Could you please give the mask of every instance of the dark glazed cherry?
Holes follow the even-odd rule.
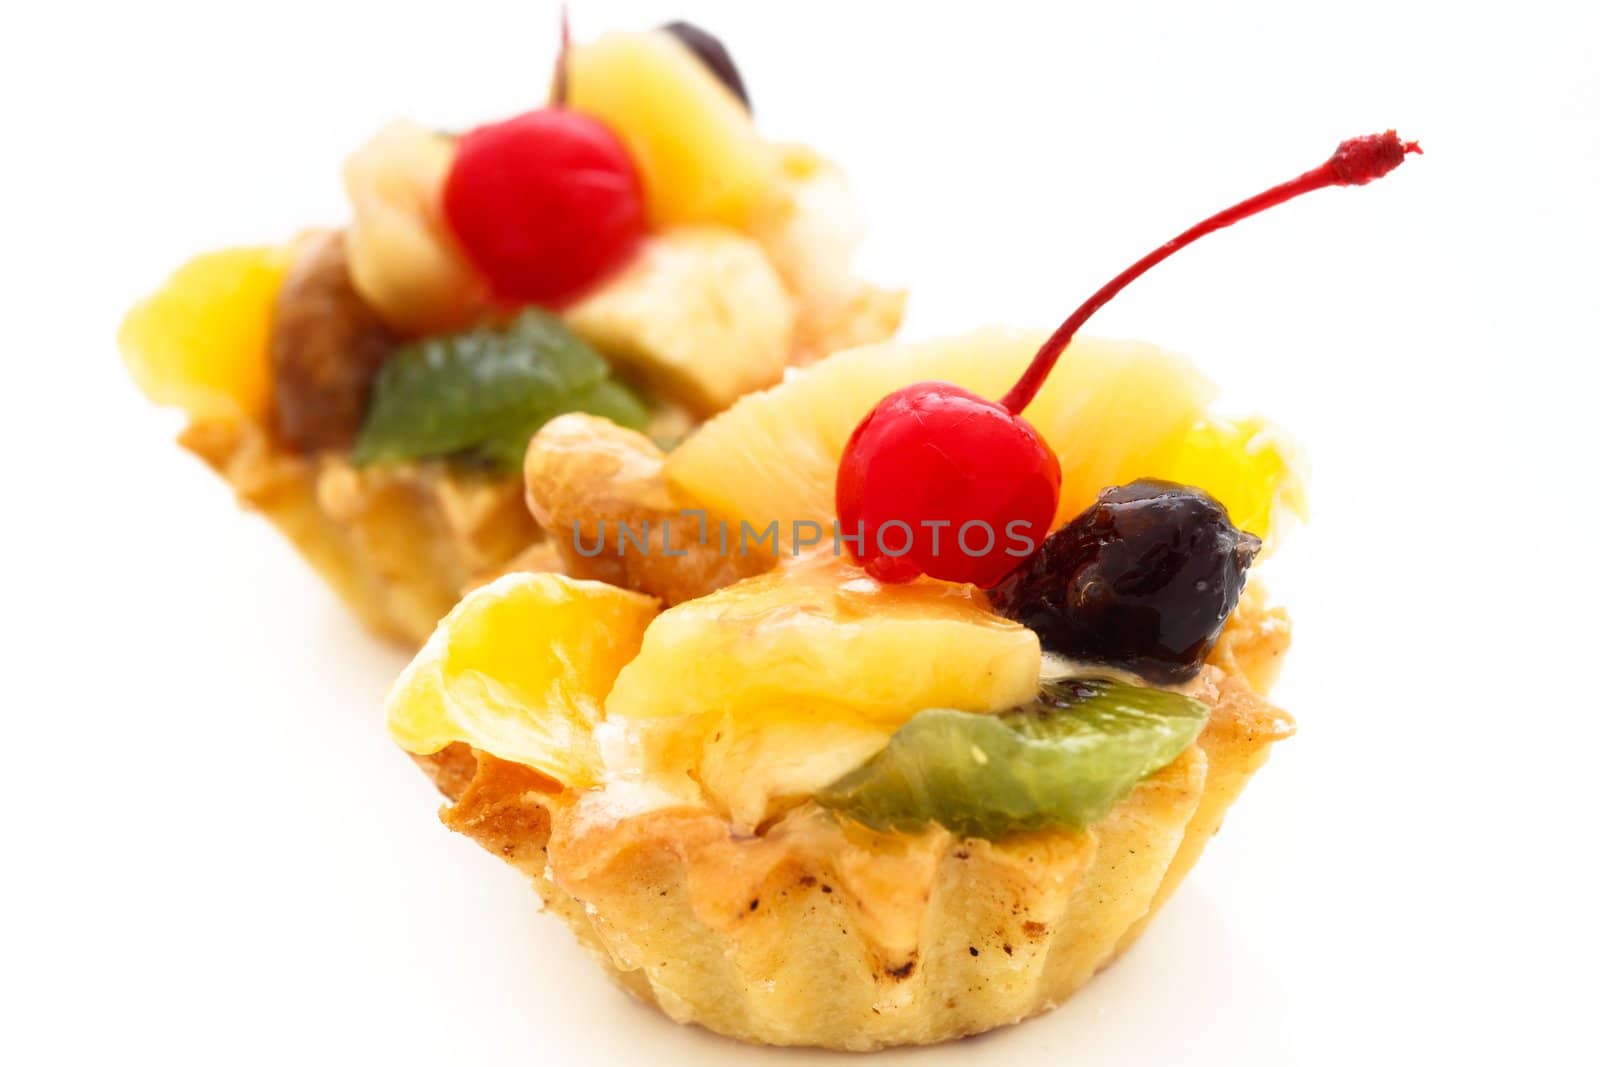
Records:
[[[744,105],[747,111],[753,111],[748,95],[740,74],[729,52],[719,38],[695,25],[685,21],[675,21],[664,25],[660,28],[675,37],[693,52],[701,61]]]
[[[1238,600],[1248,569],[1261,547],[1260,539],[1233,526],[1221,504],[1199,489],[1156,480],[1142,480],[1102,491],[1095,504],[1044,541],[1038,552],[990,592],[995,609],[1038,633],[1043,648],[1071,658],[1121,667],[1159,684],[1181,682],[1196,676]]]

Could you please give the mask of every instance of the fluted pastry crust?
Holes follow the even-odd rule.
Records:
[[[751,1042],[858,1050],[942,1041],[1012,1023],[1055,1006],[1128,947],[1181,881],[1274,741],[1293,731],[1289,717],[1265,701],[1246,680],[1281,652],[1274,633],[1286,637],[1282,616],[1247,602],[1218,664],[1206,667],[1197,694],[1212,710],[1206,730],[1178,760],[1142,783],[1089,831],[1021,834],[997,843],[956,837],[937,827],[913,835],[877,833],[804,803],[755,836],[736,835],[725,820],[705,807],[633,807],[622,789],[571,791],[539,773],[457,745],[419,760],[451,802],[442,820],[517,867],[620,985],[677,1019]]]

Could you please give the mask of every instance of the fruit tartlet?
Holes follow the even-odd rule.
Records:
[[[765,141],[756,129],[742,78],[719,40],[692,25],[676,23],[650,32],[611,32],[586,45],[562,45],[549,106],[455,135],[408,121],[393,122],[352,154],[343,167],[352,216],[344,227],[305,233],[283,245],[229,249],[195,257],[127,316],[118,339],[133,377],[151,399],[188,413],[180,442],[228,480],[243,503],[269,517],[372,629],[418,645],[466,588],[509,567],[541,567],[557,556],[524,506],[517,470],[531,434],[556,415],[581,410],[669,441],[747,392],[774,384],[788,367],[894,334],[905,296],[861,282],[849,270],[860,229],[839,169],[807,147]]]
[[[1211,384],[1185,360],[1147,344],[1073,338],[1084,319],[1143,271],[1201,235],[1313,188],[1370,182],[1417,149],[1390,134],[1347,142],[1327,164],[1202,223],[1116,277],[1050,336],[992,329],[932,343],[880,343],[838,353],[738,401],[664,456],[645,439],[580,413],[553,420],[532,439],[524,468],[531,505],[589,569],[506,576],[466,596],[398,680],[386,707],[391,731],[449,799],[442,820],[518,868],[617,982],[674,1018],[752,1042],[854,1049],[941,1041],[1018,1021],[1055,1006],[1128,947],[1176,889],[1291,719],[1266,699],[1290,642],[1286,616],[1246,574],[1303,506],[1300,467],[1285,440],[1264,421],[1217,416]],[[713,562],[737,558],[750,573],[732,582]]]

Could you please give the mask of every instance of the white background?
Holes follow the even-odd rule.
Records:
[[[1600,94],[1593,4],[1345,3],[804,4],[579,2],[572,13],[578,36],[687,15],[725,36],[743,68],[768,135],[809,140],[847,163],[873,226],[862,267],[915,288],[907,336],[927,336],[994,321],[1049,326],[1124,263],[1211,210],[1319,162],[1342,137],[1396,126],[1428,151],[1375,187],[1324,192],[1185,252],[1101,314],[1093,332],[1146,338],[1192,353],[1244,408],[1266,409],[1297,432],[1314,456],[1314,519],[1270,566],[1269,581],[1298,617],[1297,645],[1278,696],[1302,724],[1257,780],[1182,893],[1137,949],[1053,1016],[984,1038],[885,1062],[950,1063],[1594,1062],[1596,641],[1596,248],[1600,241]],[[455,127],[532,107],[547,83],[555,20],[550,3],[27,5],[7,13],[3,57],[4,498],[4,882],[0,884],[0,1009],[8,1061],[511,1063],[803,1063],[826,1056],[754,1051],[671,1024],[613,991],[507,867],[436,825],[431,789],[384,737],[377,706],[402,657],[369,641],[262,521],[236,513],[226,488],[170,443],[179,419],[146,405],[123,376],[112,341],[121,310],[191,252],[341,219],[340,159],[392,115]]]

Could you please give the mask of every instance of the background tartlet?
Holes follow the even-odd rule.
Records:
[[[152,401],[182,409],[190,420],[179,441],[230,483],[242,504],[270,519],[371,629],[416,646],[464,591],[507,566],[538,567],[547,561],[540,528],[522,506],[515,462],[539,418],[566,410],[595,410],[669,441],[744,393],[775,383],[787,367],[894,334],[906,295],[862,282],[849,265],[862,229],[840,170],[807,146],[766,141],[757,131],[746,103],[672,31],[608,34],[570,51],[566,102],[457,136],[408,121],[390,123],[354,152],[343,167],[352,218],[343,229],[309,232],[283,245],[231,249],[195,257],[129,314],[118,337],[130,372]],[[551,302],[498,291],[499,280],[473,254],[450,210],[467,142],[532,116],[612,140],[627,176],[637,171],[636,211],[649,213],[608,267]],[[410,354],[423,364],[465,334],[468,349],[528,307],[545,310],[561,345],[582,348],[609,389],[602,404],[574,389],[532,412],[521,440],[394,452],[395,437],[436,422],[435,413],[408,408],[392,419],[384,449],[370,448],[387,372]],[[549,210],[552,229],[572,228],[577,210]],[[604,182],[580,168],[572,186]],[[492,204],[476,209],[492,223],[502,215]],[[512,248],[547,235],[513,234]],[[470,421],[471,415],[452,410],[439,417]]]

